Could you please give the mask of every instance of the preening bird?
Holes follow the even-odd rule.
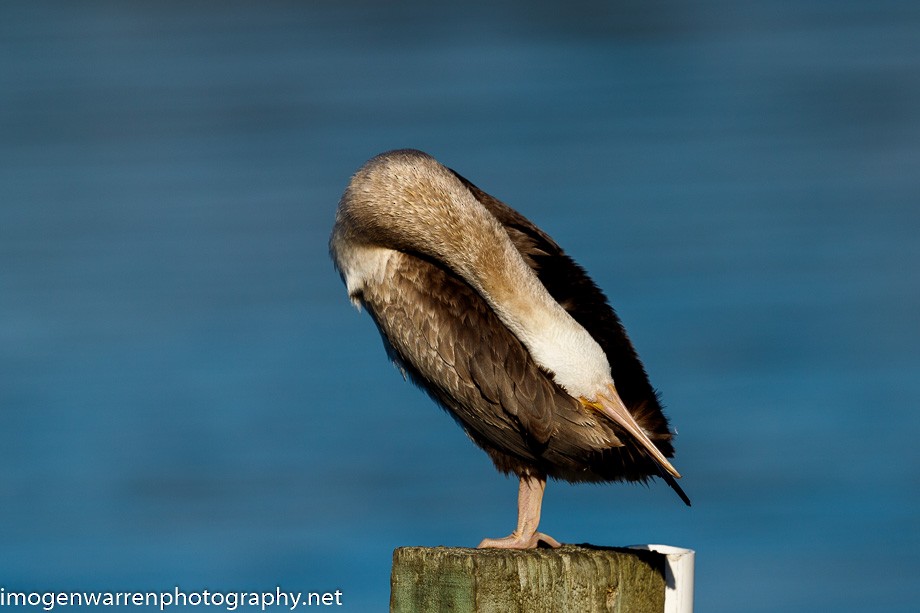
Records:
[[[518,526],[508,537],[482,540],[479,547],[530,548],[541,542],[557,547],[557,540],[537,531],[547,477],[576,482],[644,481],[660,476],[690,505],[690,501],[675,481],[680,475],[667,458],[673,457],[672,436],[656,393],[620,321],[595,283],[551,238],[528,219],[421,151],[398,149],[372,158],[353,176],[340,201],[330,242],[330,252],[354,305],[365,308],[378,326],[388,354],[411,380],[428,392],[490,457],[499,471],[519,476]]]

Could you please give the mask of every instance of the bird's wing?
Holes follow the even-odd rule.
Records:
[[[518,339],[506,328],[481,297],[460,278],[432,261],[397,251],[390,260],[386,273],[387,283],[366,288],[362,299],[368,311],[375,320],[391,355],[409,376],[449,411],[482,447],[492,446],[517,457],[532,461],[541,453],[550,437],[564,431],[564,440],[554,440],[554,445],[571,448],[572,455],[578,455],[580,449],[601,449],[620,445],[614,431],[581,406],[552,381],[551,377],[541,370]],[[565,420],[567,428],[558,428],[559,420]]]
[[[454,171],[455,176],[469,189],[472,194],[504,227],[514,245],[550,294],[601,346],[607,357],[618,393],[631,413],[667,458],[673,456],[672,437],[657,394],[619,318],[602,291],[591,279],[583,268],[567,255],[555,241],[528,219],[504,203],[488,194]]]

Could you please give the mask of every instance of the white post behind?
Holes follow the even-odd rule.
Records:
[[[667,545],[653,544],[646,545],[633,545],[628,548],[652,551],[666,555],[667,562],[665,579],[666,583],[665,605],[664,613],[693,613],[695,551]]]

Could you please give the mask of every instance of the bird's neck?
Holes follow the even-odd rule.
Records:
[[[366,176],[357,175],[345,195],[337,223],[346,227],[342,234],[361,237],[391,248],[423,254],[440,262],[460,276],[482,296],[505,325],[525,346],[538,364],[553,374],[554,380],[573,396],[591,398],[611,381],[610,366],[601,347],[552,297],[520,255],[499,223],[452,174],[432,160],[434,165],[421,164],[416,168],[401,168],[399,173],[364,171]]]

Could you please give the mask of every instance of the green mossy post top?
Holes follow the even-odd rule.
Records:
[[[581,545],[566,545],[558,549],[506,550],[490,549],[403,547],[394,551],[391,579],[390,613],[440,612],[551,613],[577,612],[582,613],[661,613],[664,609],[666,556],[655,552]]]

